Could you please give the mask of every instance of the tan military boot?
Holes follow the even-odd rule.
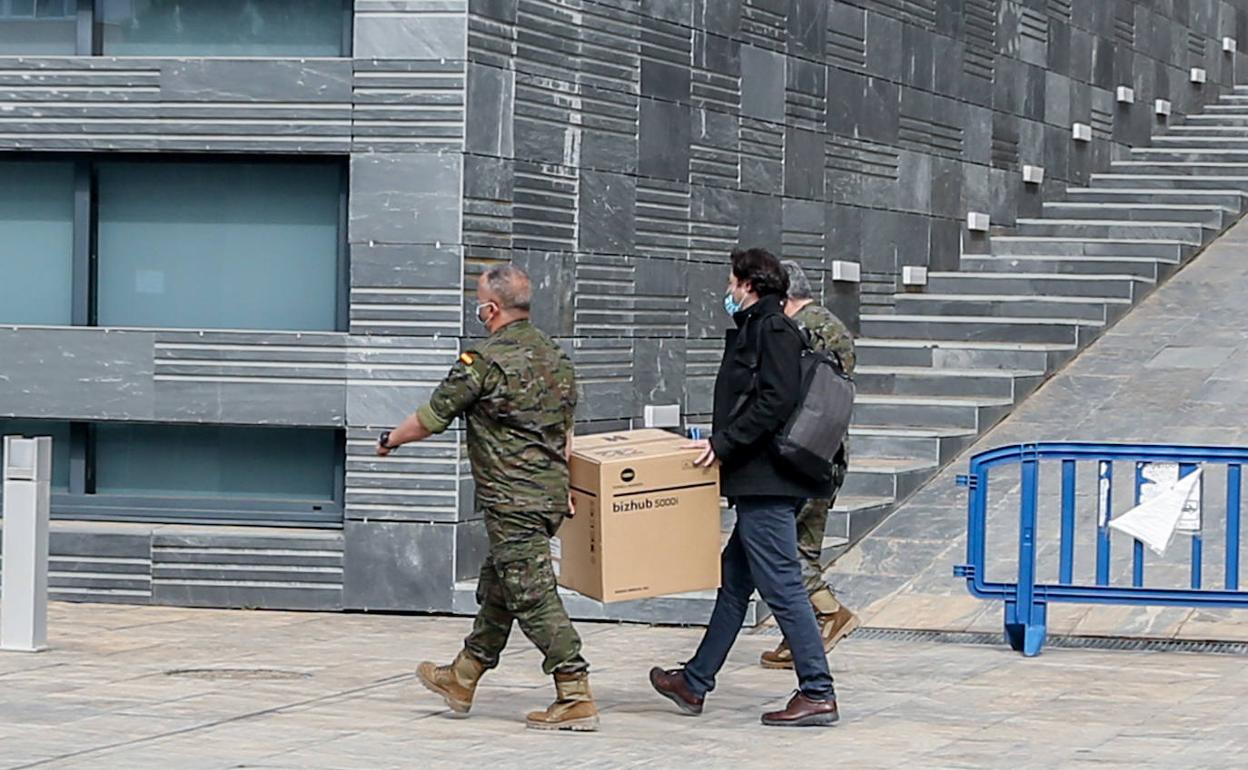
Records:
[[[599,728],[599,717],[589,685],[588,674],[582,672],[573,674],[564,674],[556,673],[554,677],[557,694],[556,700],[544,711],[531,712],[527,715],[526,726],[533,729],[544,730],[595,731]]]
[[[465,651],[461,651],[449,666],[437,666],[430,662],[423,662],[418,666],[417,675],[421,683],[429,690],[441,696],[452,711],[457,714],[467,714],[470,710],[477,685],[486,667]]]
[[[825,653],[830,653],[839,642],[860,626],[860,620],[853,612],[839,603],[829,589],[823,588],[811,596],[824,647]],[[793,661],[791,651],[786,640],[782,640],[776,649],[762,653],[760,660],[761,667],[771,669],[793,669]]]

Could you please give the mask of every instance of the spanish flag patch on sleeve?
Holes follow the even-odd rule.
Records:
[[[460,362],[467,366],[471,367],[475,362],[475,358],[472,353],[468,352],[463,352],[459,358]]]

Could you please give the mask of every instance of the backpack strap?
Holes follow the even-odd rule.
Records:
[[[756,319],[755,342],[753,360],[749,361],[749,366],[752,371],[752,378],[750,387],[740,395],[729,414],[728,421],[730,422],[738,416],[750,398],[757,392],[758,374],[761,361],[763,324],[767,317]],[[787,326],[796,334],[802,342],[804,350],[813,351],[810,332],[799,325],[781,311],[780,316]]]

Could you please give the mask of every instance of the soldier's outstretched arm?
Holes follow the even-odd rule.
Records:
[[[442,433],[480,398],[486,387],[485,381],[489,370],[488,365],[474,353],[468,352],[461,355],[446,377],[435,390],[428,402],[420,407],[416,413],[407,417],[401,425],[389,433],[389,447],[379,445],[377,453],[383,457],[403,444],[426,439],[435,434]]]
[[[389,432],[388,447],[378,446],[378,455],[385,456],[395,449],[404,444],[422,441],[433,435],[432,431],[423,425],[418,414],[411,414],[401,424]]]

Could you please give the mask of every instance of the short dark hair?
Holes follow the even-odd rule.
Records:
[[[789,286],[789,277],[777,257],[764,248],[755,247],[747,249],[736,249],[731,254],[732,273],[739,281],[748,282],[758,296],[774,295],[786,296]]]
[[[490,293],[497,298],[502,310],[512,310],[529,311],[531,304],[531,285],[529,277],[522,269],[511,263],[506,263],[489,268],[482,277]]]

